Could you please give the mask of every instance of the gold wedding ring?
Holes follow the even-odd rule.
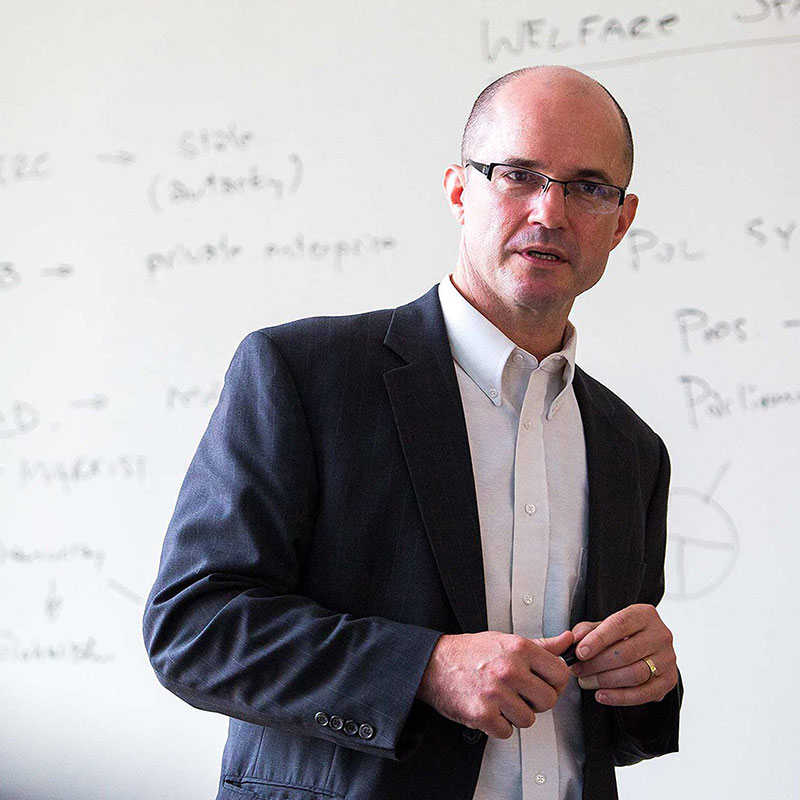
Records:
[[[642,661],[647,665],[650,670],[650,675],[647,680],[649,680],[658,675],[658,671],[652,659],[648,658],[643,658]]]

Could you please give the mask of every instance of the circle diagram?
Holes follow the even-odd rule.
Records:
[[[693,600],[707,595],[719,587],[730,574],[737,560],[739,552],[739,538],[734,523],[724,508],[707,494],[700,491],[686,488],[675,488],[670,492],[666,565],[666,597],[678,600]]]

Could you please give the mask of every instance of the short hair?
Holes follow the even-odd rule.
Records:
[[[475,100],[463,131],[461,145],[461,162],[463,166],[471,156],[475,146],[480,125],[490,109],[495,96],[504,86],[524,74],[539,69],[539,67],[526,67],[507,73],[486,86]],[[594,81],[608,96],[612,101],[619,115],[623,128],[625,155],[627,170],[626,186],[630,181],[633,169],[634,153],[634,146],[631,128],[627,117],[620,105],[607,88],[598,82]]]

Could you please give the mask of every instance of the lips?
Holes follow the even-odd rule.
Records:
[[[549,264],[561,263],[568,260],[561,251],[547,247],[549,248],[528,248],[517,252],[527,260]]]

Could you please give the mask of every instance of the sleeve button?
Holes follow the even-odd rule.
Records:
[[[353,736],[358,732],[359,728],[358,724],[352,720],[347,720],[344,724],[344,732],[349,736]]]
[[[328,726],[329,722],[329,718],[325,713],[320,711],[316,713],[315,718],[314,718],[317,723],[322,726]]]
[[[359,728],[358,733],[361,739],[367,740],[371,739],[374,735],[375,732],[373,726],[367,723],[363,723]]]
[[[331,716],[329,721],[331,729],[339,731],[343,728],[344,724],[344,720],[339,716],[333,715],[335,716]]]
[[[480,730],[465,728],[462,732],[462,737],[464,741],[468,744],[475,744],[480,740],[482,736],[482,732]]]

